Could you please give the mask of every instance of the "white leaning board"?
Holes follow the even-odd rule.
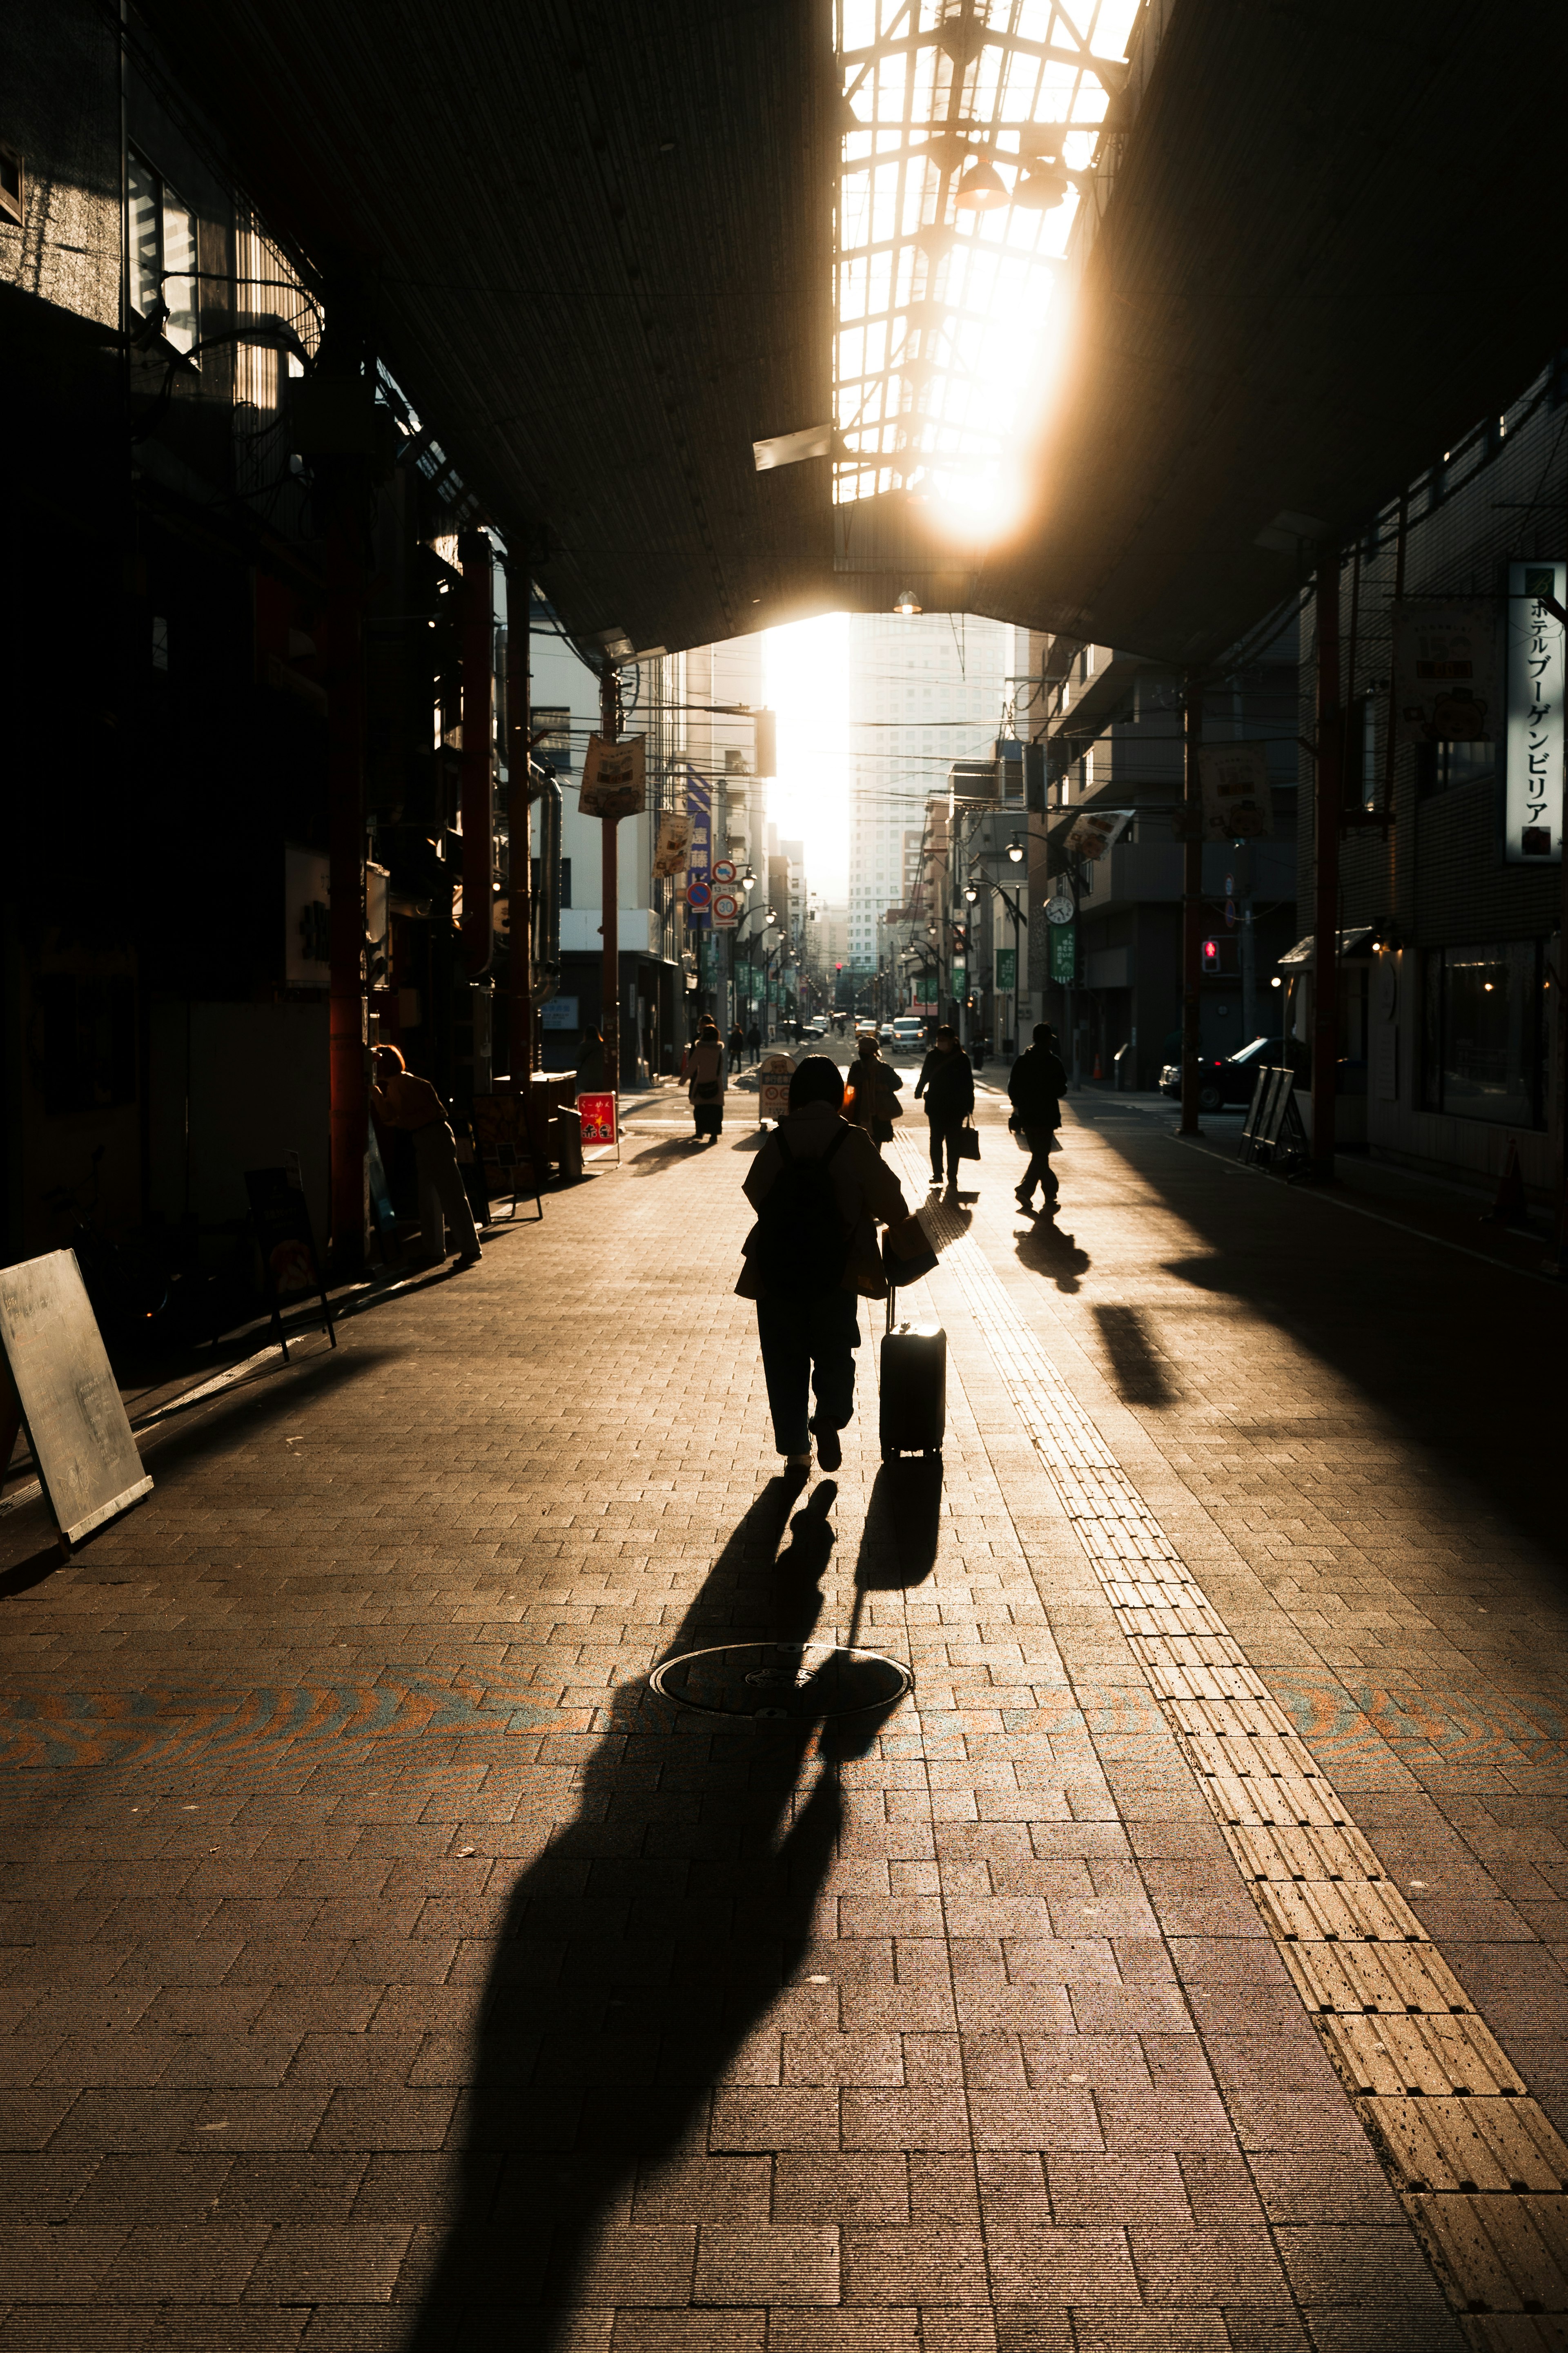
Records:
[[[72,1545],[152,1490],[153,1479],[145,1473],[75,1256],[68,1249],[0,1270],[0,1342],[16,1389],[39,1480],[64,1543]]]

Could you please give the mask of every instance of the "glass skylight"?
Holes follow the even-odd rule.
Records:
[[[1079,198],[1075,178],[1089,167],[1139,0],[1078,0],[1071,13],[1054,0],[836,0],[845,119],[837,242],[836,424],[842,437],[834,495],[840,503],[900,488],[982,524],[1006,501],[1006,458],[1039,377],[1053,294]]]

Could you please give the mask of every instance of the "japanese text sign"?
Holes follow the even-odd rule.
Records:
[[[688,865],[691,839],[691,823],[689,815],[685,812],[665,813],[660,818],[653,871],[657,877],[674,878],[684,873]]]
[[[689,885],[697,884],[708,888],[712,857],[711,787],[693,772],[688,772],[687,809],[689,835],[687,865],[689,890],[687,925],[688,931],[706,931],[711,926],[706,897],[694,905],[689,897]]]
[[[616,1142],[616,1098],[613,1092],[578,1094],[576,1107],[581,1118],[581,1134],[583,1145],[614,1145]]]
[[[1507,862],[1537,862],[1561,860],[1563,797],[1564,628],[1540,600],[1542,591],[1561,605],[1568,598],[1568,564],[1521,562],[1510,565],[1507,611],[1507,701],[1504,829],[1504,856]]]
[[[639,736],[612,745],[596,733],[590,735],[579,797],[580,814],[616,820],[643,813],[646,803],[645,767],[645,739]]]

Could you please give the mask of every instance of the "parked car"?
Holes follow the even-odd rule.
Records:
[[[1245,1107],[1250,1103],[1259,1067],[1290,1067],[1300,1072],[1303,1050],[1295,1039],[1259,1037],[1229,1057],[1200,1059],[1198,1099],[1199,1108],[1206,1112]],[[1162,1069],[1160,1092],[1179,1101],[1182,1090],[1181,1063],[1173,1061]]]

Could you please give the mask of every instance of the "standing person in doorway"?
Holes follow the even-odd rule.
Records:
[[[400,1050],[386,1044],[376,1050],[371,1107],[384,1126],[410,1132],[414,1147],[425,1258],[433,1264],[446,1256],[446,1240],[454,1244],[459,1269],[479,1262],[482,1253],[471,1210],[455,1154],[455,1139],[442,1099],[430,1082],[409,1072]]]
[[[681,1077],[689,1082],[688,1090],[694,1117],[694,1132],[700,1141],[705,1136],[716,1142],[721,1131],[726,1082],[724,1048],[712,1017],[704,1017],[682,1062]]]
[[[958,1168],[958,1133],[973,1110],[974,1093],[973,1069],[951,1025],[938,1027],[932,1046],[924,1058],[914,1092],[917,1099],[924,1095],[929,1124],[933,1187],[942,1184],[945,1144],[948,1189],[956,1189]]]
[[[1057,1149],[1057,1135],[1060,1124],[1060,1100],[1068,1082],[1054,1029],[1042,1023],[1034,1028],[1032,1047],[1016,1060],[1008,1080],[1008,1092],[1014,1107],[1010,1126],[1025,1134],[1031,1155],[1023,1179],[1015,1193],[1024,1209],[1033,1215],[1033,1192],[1037,1181],[1041,1186],[1046,1214],[1055,1217],[1060,1184],[1047,1156]]]
[[[746,1042],[753,1065],[760,1062],[763,1043],[762,1033],[757,1021],[753,1017],[746,1034]]]
[[[853,1416],[858,1296],[883,1299],[888,1292],[877,1246],[876,1225],[900,1223],[909,1214],[900,1184],[864,1135],[841,1118],[842,1072],[826,1054],[805,1057],[790,1080],[788,1113],[758,1153],[744,1180],[744,1192],[757,1214],[736,1293],[757,1303],[759,1338],[777,1450],[791,1471],[808,1471],[813,1434],[822,1471],[837,1471],[843,1459],[839,1433]]]
[[[865,1129],[879,1153],[884,1144],[892,1141],[892,1121],[902,1113],[897,1099],[901,1083],[896,1071],[881,1060],[879,1040],[872,1035],[858,1039],[857,1059],[847,1071],[847,1089],[843,1115],[848,1123]]]
[[[728,1036],[727,1046],[729,1074],[731,1078],[737,1074],[742,1064],[746,1049],[745,1034],[737,1018]]]
[[[603,1037],[597,1029],[589,1029],[581,1034],[574,1092],[578,1095],[604,1092],[605,1074]]]

